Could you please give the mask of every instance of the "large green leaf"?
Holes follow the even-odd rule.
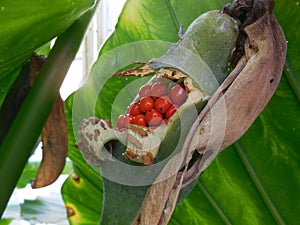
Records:
[[[277,0],[274,12],[283,28],[288,41],[288,53],[285,71],[278,89],[268,105],[246,134],[236,143],[222,152],[203,174],[188,198],[178,205],[169,224],[292,224],[297,224],[300,207],[298,202],[300,185],[300,166],[299,162],[300,154],[299,150],[300,142],[300,125],[298,117],[300,110],[299,104],[300,96],[300,72],[299,55],[297,51],[300,35],[295,25],[299,23],[300,18],[296,15],[300,14],[299,3],[289,1]],[[186,1],[172,1],[128,0],[122,13],[115,31],[100,51],[100,56],[123,44],[140,40],[162,40],[172,42],[176,41],[179,24],[183,24],[185,27],[199,15],[204,12],[211,9],[221,9],[227,1],[192,0]],[[69,123],[70,157],[80,170],[80,176],[91,181],[90,185],[79,190],[75,188],[67,193],[75,197],[80,193],[89,193],[90,188],[102,190],[102,186],[94,186],[101,177],[85,164],[85,162],[75,145],[76,124],[72,127],[72,116],[74,119],[73,96],[67,101],[67,107]],[[82,204],[95,212],[95,218],[88,218],[92,221],[99,221],[102,197],[102,192],[94,192],[97,193],[93,199],[87,198],[80,199],[76,204]],[[101,94],[107,97],[107,102],[113,102],[114,97],[124,84],[120,80],[107,93],[102,90]],[[96,109],[87,110],[97,116],[110,115],[110,111],[103,111],[103,107],[110,108],[110,104],[99,101]],[[95,96],[95,87],[83,96],[86,101],[96,101],[90,96]],[[71,218],[71,224],[85,224],[79,220],[73,223]],[[83,211],[79,213],[90,215],[92,212]],[[125,200],[123,207],[130,207]],[[65,184],[63,191],[64,193],[69,184]],[[128,220],[125,224],[131,224]]]
[[[66,205],[70,224],[97,224],[99,221],[102,208],[101,203],[103,198],[102,179],[95,171],[86,165],[85,161],[80,153],[77,149],[75,145],[76,140],[73,135],[74,131],[72,126],[70,126],[72,121],[71,117],[67,117],[68,129],[69,137],[68,141],[69,143],[69,156],[72,160],[74,167],[74,172],[67,180],[64,184],[62,188],[63,195],[62,195]],[[72,98],[68,98],[70,99],[66,102],[66,107],[67,113],[72,107]]]
[[[59,89],[69,67],[77,52],[84,35],[86,29],[94,11],[94,0],[89,1],[82,1],[74,2],[66,1],[66,4],[61,5],[54,1],[46,1],[39,4],[35,1],[29,1],[20,3],[16,3],[9,1],[2,1],[0,7],[0,31],[3,41],[1,46],[0,79],[1,77],[0,90],[0,103],[1,105],[11,85],[17,76],[22,65],[27,60],[34,49],[53,38],[53,35],[59,35],[39,76],[32,87],[13,122],[0,146],[0,178],[6,182],[1,182],[0,209],[0,216],[2,216],[3,211],[23,169],[33,149],[40,132],[44,124],[59,93]],[[18,50],[13,48],[19,43],[13,39],[14,35],[19,35],[26,39],[25,44],[18,46]],[[10,114],[13,110],[9,108],[1,108],[1,114]],[[18,32],[24,25],[28,30],[22,35]],[[15,18],[21,15],[25,18],[20,20]],[[44,10],[39,13],[39,5]],[[57,10],[56,5],[62,6]],[[12,38],[6,39],[7,34]],[[16,20],[16,25],[14,25],[14,20]],[[41,19],[43,23],[39,24]],[[1,128],[3,124],[1,121]]]
[[[14,220],[12,219],[4,219],[0,220],[0,225],[8,225]]]
[[[60,1],[43,1],[43,3],[37,2],[36,0],[22,1],[18,1],[2,0],[0,6],[0,40],[1,38],[0,48],[0,109],[6,95],[17,76],[23,64],[29,58],[33,51],[59,34],[67,28],[87,10],[93,5],[94,1],[92,0]]]

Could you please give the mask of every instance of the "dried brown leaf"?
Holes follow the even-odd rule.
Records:
[[[205,169],[219,152],[233,143],[237,140],[245,133],[267,104],[273,95],[280,81],[285,59],[286,51],[286,42],[282,31],[273,14],[267,13],[254,23],[244,28],[248,38],[245,44],[245,55],[240,61],[236,69],[239,70],[239,66],[243,65],[246,59],[245,66],[234,81],[227,87],[226,80],[199,116],[192,129],[194,131],[190,134],[190,138],[193,137],[189,148],[197,149],[202,154],[208,156],[202,158],[197,171],[198,175]]]
[[[41,133],[42,147],[43,152],[42,156],[42,160],[37,173],[36,178],[31,181],[32,188],[38,188],[46,186],[51,184],[58,178],[62,171],[64,167],[67,154],[68,139],[66,119],[63,101],[59,95],[44,126]],[[34,55],[31,60],[30,81],[32,85],[38,74],[44,62],[45,58]]]

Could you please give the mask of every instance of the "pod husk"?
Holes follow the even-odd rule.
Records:
[[[235,68],[213,95],[196,120],[191,129],[187,137],[183,148],[181,154],[171,160],[162,172],[161,175],[167,172],[169,167],[175,166],[178,163],[188,163],[192,156],[193,151],[197,150],[202,156],[190,167],[185,166],[185,170],[160,183],[156,183],[149,188],[141,208],[132,224],[167,224],[175,208],[178,196],[181,189],[197,179],[202,172],[212,161],[218,153],[239,139],[245,133],[267,104],[273,95],[280,81],[286,54],[286,42],[284,34],[273,13],[272,14],[273,1],[268,1],[264,4],[259,0],[253,0],[251,6],[247,5],[252,13],[257,11],[257,14],[250,14],[242,15],[247,24],[242,24],[241,27],[243,35],[243,56],[239,58],[238,62]],[[239,6],[245,3],[245,1],[236,1],[232,4]],[[260,7],[258,11],[256,7]]]

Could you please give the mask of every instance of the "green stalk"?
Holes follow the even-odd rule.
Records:
[[[76,21],[63,33],[59,36],[44,65],[39,75],[27,96],[18,114],[0,148],[0,218],[1,218],[9,199],[30,156],[44,124],[57,98],[60,87],[71,64],[79,48],[87,28],[96,8],[96,4],[92,9],[87,12]]]

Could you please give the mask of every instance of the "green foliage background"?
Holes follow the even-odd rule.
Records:
[[[169,224],[292,224],[296,224],[300,207],[298,202],[300,182],[299,176],[300,166],[299,162],[300,126],[298,116],[300,112],[299,107],[299,86],[296,82],[299,78],[297,56],[292,52],[296,48],[299,32],[293,31],[296,26],[290,26],[290,21],[299,21],[296,15],[299,10],[297,3],[276,1],[275,13],[285,32],[288,42],[288,55],[285,70],[279,87],[271,101],[266,108],[247,133],[236,143],[221,153],[210,167],[206,170],[197,183],[192,193],[176,209]],[[148,0],[140,1],[129,0],[126,4],[120,17],[115,31],[102,48],[99,56],[120,45],[141,40],[161,40],[173,42],[177,40],[177,33],[180,23],[186,27],[200,14],[211,9],[221,9],[227,1],[152,1]],[[73,198],[91,187],[93,181],[101,179],[92,170],[88,172],[79,152],[75,149],[70,151],[70,156],[73,160],[84,183],[80,188],[78,193],[74,193],[74,189],[69,189],[72,184],[71,178],[65,185],[63,191],[66,202],[72,203],[81,215],[91,223],[99,220],[103,199],[101,186],[96,187],[97,191],[94,196],[99,196],[89,199]],[[84,211],[80,207],[92,208],[97,216],[93,218],[84,216]],[[124,199],[119,195],[115,198],[107,199],[121,204],[120,208],[128,206],[126,202],[118,201],[117,198]],[[107,115],[99,109],[95,111],[100,116]],[[111,89],[118,90],[122,84],[116,85]],[[72,96],[67,102],[72,105]],[[72,113],[70,104],[68,114]],[[127,220],[124,224],[131,224]]]
[[[298,225],[300,206],[300,162],[300,123],[299,119],[300,111],[299,103],[300,99],[300,58],[298,51],[300,36],[298,29],[300,8],[299,2],[293,1],[276,0],[274,12],[285,33],[288,44],[288,52],[281,82],[277,91],[266,108],[244,136],[236,143],[221,153],[200,178],[191,194],[177,207],[169,224],[285,224]],[[1,38],[0,51],[0,107],[9,92],[12,85],[19,75],[19,71],[34,50],[54,37],[60,34],[93,5],[94,1],[73,1],[77,4],[69,5],[61,2],[58,8],[55,1],[45,3],[43,8],[33,0],[25,4],[11,2],[6,0],[0,3],[0,34]],[[180,23],[186,27],[200,14],[211,9],[220,9],[229,1],[223,0],[189,0],[185,1],[171,0],[128,0],[119,19],[116,30],[100,51],[100,56],[121,44],[142,40],[162,40],[172,42],[177,41],[177,33]],[[102,179],[94,170],[87,166],[79,151],[75,146],[75,139],[72,124],[72,106],[73,96],[65,102],[68,117],[69,131],[69,156],[73,161],[75,173],[79,176],[80,180],[70,177],[63,186],[62,193],[67,205],[75,210],[75,215],[70,218],[70,224],[98,224],[102,208],[103,194]],[[115,82],[115,90],[122,88],[123,82]],[[108,113],[98,108],[97,112],[98,116]],[[0,147],[0,157],[4,159],[1,154],[5,154],[6,149]],[[34,18],[37,22],[45,19],[46,23],[37,24],[33,22]],[[127,202],[123,202],[122,207],[128,207]],[[22,132],[23,138],[26,139],[26,132]],[[15,20],[20,14],[23,19]],[[117,93],[111,92],[111,99]],[[44,83],[42,89],[50,84]],[[23,37],[20,42],[16,37]],[[128,220],[123,224],[131,224]],[[50,101],[44,104],[51,105]],[[39,109],[33,107],[32,111]]]

